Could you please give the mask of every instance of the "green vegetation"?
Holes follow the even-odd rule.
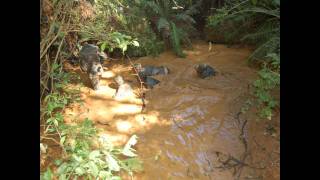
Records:
[[[218,34],[222,34],[224,37],[226,42],[231,43],[235,43],[240,42],[250,44],[256,46],[255,50],[248,59],[250,63],[256,63],[260,65],[261,69],[259,72],[259,79],[254,82],[255,91],[254,93],[257,98],[258,104],[261,106],[260,117],[271,119],[272,115],[272,110],[279,104],[271,94],[271,91],[280,87],[280,0],[232,0],[226,2],[225,6],[217,10],[217,13],[208,17],[207,26],[213,29]]]
[[[103,0],[96,0],[94,3],[93,8],[97,14],[93,18],[86,21],[83,21],[79,15],[75,15],[74,21],[79,23],[77,29],[79,29],[80,41],[94,40],[101,45],[103,50],[106,48],[110,53],[116,48],[120,48],[123,52],[129,49],[128,54],[135,56],[156,55],[163,51],[165,43],[161,42],[163,41],[170,40],[168,46],[173,48],[178,56],[184,56],[181,48],[181,44],[191,46],[189,34],[195,31],[194,25],[196,21],[191,17],[198,12],[196,8],[200,5],[200,1],[196,3],[180,1],[162,0],[148,0],[126,1],[113,0],[109,1]],[[141,48],[136,48],[134,47],[140,44]]]
[[[64,71],[63,66],[64,61],[72,55],[76,56],[84,42],[97,44],[101,50],[109,54],[118,51],[123,55],[136,56],[158,55],[167,48],[173,50],[177,56],[184,57],[183,48],[191,48],[191,39],[193,35],[198,33],[196,29],[197,23],[195,17],[200,16],[200,9],[206,6],[202,1],[166,0],[93,0],[89,1],[83,0],[42,0],[41,10],[40,72],[41,76],[40,83],[41,127],[44,127],[41,136],[41,141],[50,139],[57,143],[62,150],[61,159],[55,161],[56,170],[50,166],[40,177],[45,180],[54,178],[65,179],[76,179],[81,177],[89,179],[120,179],[121,170],[127,172],[132,176],[134,172],[142,170],[142,164],[132,148],[137,142],[137,138],[134,134],[124,147],[113,147],[106,137],[97,136],[98,131],[89,119],[77,119],[77,125],[68,125],[64,123],[63,110],[71,103],[75,102],[82,103],[79,95],[81,86],[72,87],[68,86],[73,83],[80,84],[80,77],[74,73]],[[245,43],[256,46],[255,50],[248,59],[250,63],[260,65],[259,79],[254,82],[255,89],[254,93],[260,108],[260,117],[271,119],[273,111],[280,103],[272,96],[272,92],[280,86],[280,4],[279,0],[229,0],[220,8],[207,18],[207,27],[218,34],[222,34],[226,43]],[[247,111],[252,102],[248,100],[242,111]],[[45,153],[47,147],[41,142],[41,153]]]
[[[132,148],[137,142],[137,138],[134,134],[123,148],[116,148],[111,145],[107,138],[102,136],[99,139],[96,135],[96,130],[93,126],[90,120],[86,119],[80,124],[72,126],[62,126],[62,133],[68,138],[62,138],[60,143],[64,147],[68,157],[64,161],[56,159],[55,164],[58,168],[56,173],[59,179],[68,179],[80,177],[106,179],[120,179],[120,177],[114,174],[122,169],[128,172],[132,176],[133,171],[137,171],[142,170],[142,163],[135,157],[137,156]],[[49,179],[54,175],[49,168],[45,173],[43,173],[42,179]],[[120,154],[130,158],[122,159],[118,158]],[[95,146],[93,142],[97,142]]]
[[[59,177],[59,179],[68,179],[80,177],[107,179],[119,179],[119,175],[115,175],[121,170],[125,170],[132,176],[133,172],[136,171],[142,170],[142,164],[136,156],[137,156],[132,148],[137,142],[137,136],[133,135],[124,147],[125,148],[117,148],[112,146],[105,137],[98,137],[97,134],[98,130],[93,125],[91,121],[87,119],[76,125],[68,125],[64,123],[64,118],[61,113],[66,106],[72,102],[81,102],[78,89],[68,88],[66,86],[70,81],[70,79],[75,78],[74,74],[66,73],[62,71],[59,71],[59,65],[53,64],[54,70],[50,76],[54,81],[53,92],[49,94],[44,98],[43,105],[41,112],[42,118],[46,120],[45,125],[45,129],[41,138],[45,139],[56,134],[59,136],[59,145],[63,151],[63,160],[55,160],[55,164],[58,168],[56,172],[54,172],[49,168],[41,175],[41,179],[46,180],[55,177]],[[39,145],[44,149],[44,144]],[[119,158],[121,154],[123,157]]]
[[[76,179],[77,177],[107,179],[119,179],[119,173],[123,170],[131,174],[142,169],[142,165],[131,147],[137,142],[137,137],[134,135],[123,148],[113,147],[108,141],[108,139],[102,140],[97,134],[97,129],[93,126],[91,121],[87,119],[83,121],[76,119],[79,123],[75,125],[68,125],[64,123],[64,119],[62,112],[71,102],[81,102],[79,94],[79,88],[70,88],[68,85],[73,82],[80,84],[79,77],[73,73],[65,72],[62,67],[63,61],[75,52],[78,52],[82,42],[87,41],[96,41],[102,50],[112,51],[113,49],[118,48],[123,52],[127,50],[129,46],[139,46],[137,39],[130,36],[108,28],[114,27],[107,23],[101,23],[109,14],[116,15],[110,6],[115,4],[109,3],[105,3],[109,8],[103,9],[102,13],[92,13],[98,15],[90,17],[90,10],[88,16],[81,14],[80,7],[84,5],[87,10],[100,9],[102,1],[97,1],[96,5],[92,6],[85,1],[62,1],[43,1],[41,17],[41,34],[40,51],[41,77],[40,82],[41,124],[43,128],[40,147],[43,156],[46,151],[47,146],[42,142],[45,140],[52,140],[57,143],[62,150],[61,159],[55,161],[55,166],[57,170],[52,169],[52,165],[47,167],[47,170],[41,174],[41,179],[45,180],[54,178],[65,179]]]
[[[201,6],[200,5],[201,1],[195,3],[178,0],[177,1],[167,0],[143,0],[139,1],[135,1],[135,6],[139,7],[142,12],[144,16],[150,23],[152,27],[160,36],[164,40],[170,41],[166,44],[170,46],[178,56],[182,57],[186,56],[182,53],[181,44],[183,44],[191,46],[189,36],[191,33],[196,31],[194,27],[195,23],[196,23],[192,16],[198,13],[197,7]]]

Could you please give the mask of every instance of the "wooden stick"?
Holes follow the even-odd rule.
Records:
[[[129,62],[133,68],[135,72],[138,77],[138,79],[140,83],[140,90],[139,88],[140,92],[139,91],[140,95],[143,105],[142,103],[142,108],[141,112],[143,111],[146,106],[144,99],[145,99],[145,95],[143,85],[143,81],[141,79],[137,70],[134,66],[129,56],[127,55],[125,56],[128,58]]]

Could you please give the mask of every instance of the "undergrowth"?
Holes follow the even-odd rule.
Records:
[[[131,46],[136,47],[141,46],[136,36],[120,31],[123,16],[120,10],[122,5],[120,1],[115,0],[111,1],[98,0],[90,3],[84,0],[58,0],[43,0],[41,6],[40,34],[41,38],[40,43],[40,103],[41,107],[40,116],[40,120],[42,129],[40,139],[40,152],[41,160],[49,155],[47,142],[52,140],[62,151],[61,158],[54,160],[55,164],[49,163],[45,172],[42,172],[40,178],[45,180],[52,179],[75,179],[79,178],[92,179],[120,179],[120,175],[121,171],[126,171],[132,176],[134,172],[142,169],[142,164],[138,159],[132,146],[137,143],[137,138],[134,134],[123,148],[112,146],[107,137],[98,136],[98,131],[88,119],[84,120],[74,119],[78,121],[75,125],[69,125],[64,123],[63,111],[70,103],[81,103],[80,94],[81,83],[78,75],[70,72],[65,72],[62,65],[67,58],[78,53],[83,42],[93,42],[100,46],[101,51],[111,51],[116,48],[121,49],[123,54]],[[80,84],[80,86],[69,86],[72,84]],[[121,25],[116,25],[119,21]]]
[[[201,1],[193,2],[194,1],[168,0],[141,0],[139,1],[132,1],[130,4],[140,11],[139,16],[141,16],[148,20],[152,29],[165,43],[165,45],[173,49],[176,54],[181,57],[185,57],[185,55],[182,51],[182,44],[191,48],[190,35],[196,31],[195,27],[195,21],[193,16],[200,12],[196,9],[201,5]]]
[[[75,179],[79,177],[106,179],[120,179],[119,174],[120,170],[124,170],[133,176],[133,172],[142,170],[142,162],[138,159],[132,146],[137,143],[137,136],[133,135],[123,148],[113,147],[106,137],[97,135],[98,129],[95,128],[90,120],[86,119],[75,125],[68,125],[64,123],[64,119],[62,112],[70,103],[77,102],[81,102],[78,89],[70,88],[66,87],[74,75],[62,71],[58,71],[57,67],[52,76],[62,78],[53,85],[58,88],[54,92],[47,95],[43,101],[43,106],[41,110],[43,120],[45,120],[45,127],[40,140],[50,139],[48,140],[53,140],[61,147],[63,154],[61,155],[61,159],[56,159],[54,164],[57,168],[54,172],[49,166],[46,171],[41,174],[41,179],[46,180],[50,180],[55,177],[61,179]],[[41,142],[40,147],[40,155],[45,155],[47,146]],[[58,143],[53,137],[54,135],[58,135]]]
[[[260,110],[259,114],[261,118],[271,119],[273,110],[280,105],[271,94],[272,91],[279,89],[280,85],[280,0],[232,0],[226,2],[224,6],[216,11],[216,13],[208,17],[207,22],[207,27],[211,28],[215,33],[223,35],[226,43],[237,43],[241,42],[253,45],[256,47],[253,53],[248,57],[249,63],[259,64],[261,69],[258,74],[260,78],[254,82],[255,91],[254,91]]]
[[[67,156],[64,160],[56,159],[54,165],[58,167],[55,174],[48,167],[47,171],[42,174],[41,179],[45,180],[54,178],[54,176],[60,179],[76,179],[80,177],[99,179],[121,179],[119,175],[120,170],[125,170],[133,177],[133,172],[142,170],[142,162],[136,157],[135,150],[131,147],[137,143],[137,136],[133,135],[122,149],[112,146],[107,137],[103,136],[97,137],[97,129],[95,128],[90,120],[86,119],[81,123],[77,125],[65,125],[61,126],[62,132],[66,138],[62,138],[60,142],[64,146]],[[123,157],[119,158],[121,154]]]
[[[68,86],[74,82],[79,85],[79,76],[73,73],[65,72],[62,65],[70,56],[77,56],[82,45],[86,42],[98,45],[100,50],[109,54],[118,50],[124,55],[135,56],[158,55],[167,47],[171,48],[178,56],[185,57],[182,49],[187,47],[191,48],[191,36],[196,32],[194,16],[200,13],[198,9],[203,1],[163,0],[96,0],[92,1],[80,0],[43,0],[41,5],[40,34],[40,98],[41,110],[40,119],[43,130],[41,137],[40,152],[44,157],[47,147],[43,140],[53,140],[62,150],[61,159],[55,161],[56,170],[49,165],[47,170],[41,174],[41,179],[75,179],[82,177],[89,179],[119,179],[121,169],[127,172],[132,176],[133,172],[141,170],[142,164],[138,159],[132,146],[137,143],[137,138],[134,134],[124,147],[112,147],[107,137],[98,136],[98,131],[88,119],[80,120],[74,125],[68,125],[64,123],[63,111],[70,104],[75,102],[82,103],[79,95],[81,86],[77,88],[72,88]],[[271,118],[273,109],[279,105],[269,93],[280,86],[280,5],[278,0],[263,0],[259,1],[251,0],[232,0],[226,2],[225,6],[208,18],[208,26],[225,35],[226,41],[231,43],[239,41],[256,45],[256,49],[248,59],[253,63],[257,62],[261,65],[260,78],[254,83],[255,89],[255,94],[262,109],[260,115],[265,118]]]

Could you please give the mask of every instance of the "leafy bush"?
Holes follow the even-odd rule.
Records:
[[[132,172],[142,170],[142,163],[135,157],[137,156],[132,148],[137,142],[137,136],[133,135],[123,148],[117,148],[112,146],[106,137],[101,136],[99,139],[96,134],[97,131],[90,120],[86,119],[80,124],[72,126],[63,126],[62,131],[65,136],[63,143],[68,155],[68,158],[64,160],[56,160],[55,163],[58,168],[55,174],[49,169],[41,175],[43,180],[50,179],[55,175],[59,177],[59,179],[68,179],[82,177],[88,178],[111,179],[120,179],[120,177],[114,174],[117,173],[122,169],[128,172],[132,176]],[[128,157],[125,159],[119,159],[119,154]],[[94,146],[94,141],[98,142],[98,145]]]
[[[224,35],[226,41],[230,43],[241,42],[252,44],[256,46],[255,50],[248,58],[249,62],[256,62],[260,64],[262,69],[259,72],[259,79],[254,82],[255,92],[258,102],[261,106],[260,117],[271,119],[272,111],[278,104],[270,94],[272,90],[280,86],[280,0],[262,0],[258,1],[254,0],[231,0],[226,3],[224,7],[218,10],[216,14],[208,17],[207,22],[207,26]]]
[[[191,16],[198,13],[197,8],[200,4],[201,1],[194,3],[187,3],[183,1],[159,0],[160,1],[152,0],[143,0],[139,1],[134,1],[137,2],[132,4],[145,12],[144,13],[144,17],[150,22],[151,26],[156,33],[160,35],[163,40],[169,40],[171,46],[177,55],[182,57],[186,55],[182,54],[181,44],[183,44],[191,46],[189,35],[192,32],[196,31],[194,27],[195,21]]]
[[[103,51],[107,48],[109,52],[111,52],[116,48],[117,48],[121,49],[123,54],[128,48],[128,46],[133,45],[131,46],[139,47],[139,44],[137,40],[136,39],[132,39],[132,37],[118,32],[114,32],[109,34],[108,40],[102,41],[98,41],[98,44],[101,44],[100,49],[101,47],[101,51]]]
[[[279,73],[280,69],[280,65],[278,64],[280,61],[280,57],[275,54],[270,54],[266,57],[270,57],[271,59],[269,63],[269,68],[266,63],[265,66],[259,72],[259,79],[254,82],[255,91],[255,95],[258,100],[258,104],[263,107],[259,113],[260,117],[264,118],[271,119],[272,115],[272,111],[275,107],[279,105],[277,101],[276,101],[274,97],[272,97],[270,92],[274,89],[279,88],[280,84],[280,75]],[[272,71],[275,70],[277,71]]]
[[[44,139],[52,140],[58,144],[62,149],[62,160],[57,160],[58,173],[49,168],[41,175],[41,179],[52,179],[57,176],[61,179],[65,179],[81,177],[91,178],[94,177],[104,179],[119,179],[118,175],[121,169],[131,173],[142,168],[141,163],[137,158],[132,147],[136,142],[136,136],[132,137],[124,148],[117,148],[109,145],[105,147],[101,141],[97,147],[94,142],[98,141],[97,131],[88,119],[79,124],[75,125],[65,125],[62,112],[69,103],[76,101],[81,102],[79,95],[79,89],[69,88],[68,84],[75,80],[79,80],[79,76],[75,76],[75,74],[64,72],[62,68],[62,63],[68,56],[81,48],[80,43],[86,41],[91,41],[97,43],[101,49],[111,51],[116,48],[121,49],[123,54],[129,47],[140,47],[137,37],[137,33],[130,33],[126,32],[130,27],[130,18],[126,17],[124,13],[126,3],[118,0],[96,0],[90,4],[84,0],[62,0],[58,1],[52,0],[47,0],[45,3],[46,7],[41,6],[41,21],[40,61],[41,67],[40,71],[41,75],[40,84],[41,95],[40,99],[41,109],[41,126],[44,126],[44,130],[41,135],[41,141]],[[150,40],[146,37],[144,38],[150,41],[141,42],[145,47],[149,45],[154,38]],[[146,52],[156,52],[156,50],[149,48]],[[143,28],[147,34],[155,35],[145,30],[148,28]],[[44,143],[40,143],[40,147],[45,147]],[[145,27],[150,27],[146,23]],[[41,153],[47,152],[42,150]]]
[[[106,49],[110,52],[117,48],[121,49],[124,53],[128,50],[127,54],[135,56],[156,55],[163,51],[163,43],[155,36],[154,32],[150,31],[150,26],[144,15],[141,13],[141,9],[132,2],[130,1],[120,1],[114,0],[110,1],[102,0],[97,0],[94,6],[96,10],[96,15],[93,20],[81,24],[79,29],[81,29],[79,33],[81,41],[95,40],[102,50]]]
[[[56,160],[57,171],[52,171],[49,167],[41,176],[42,180],[52,179],[57,176],[60,179],[67,179],[81,177],[107,179],[121,179],[114,173],[119,173],[120,170],[126,170],[131,176],[134,171],[138,171],[142,169],[142,163],[137,158],[133,148],[131,147],[137,143],[137,137],[134,135],[123,148],[119,148],[113,147],[104,137],[103,142],[97,135],[97,130],[93,125],[91,121],[87,119],[76,125],[65,125],[62,113],[63,109],[72,102],[81,102],[79,95],[80,90],[65,88],[70,82],[74,75],[60,70],[61,66],[53,63],[52,67],[52,71],[49,75],[53,81],[54,92],[47,94],[43,100],[41,112],[41,116],[45,121],[45,129],[41,137],[43,139],[53,139],[47,136],[51,135],[58,134],[58,142],[57,142],[63,151],[64,160]],[[120,158],[120,156],[125,156],[128,158]],[[99,142],[97,147],[94,142]],[[41,148],[45,146],[40,143]]]
[[[43,100],[41,112],[42,116],[41,117],[46,119],[46,128],[45,133],[49,132],[50,133],[54,132],[59,131],[59,126],[63,121],[63,117],[60,112],[69,104],[73,102],[81,102],[79,94],[80,90],[75,88],[71,89],[64,88],[69,84],[72,79],[78,79],[79,77],[74,74],[61,71],[61,66],[53,63],[52,68],[52,73],[49,75],[51,78],[53,86],[52,93],[48,94]]]
[[[240,0],[242,1],[236,0],[238,1],[231,1],[222,8],[218,10],[216,14],[208,17],[207,26],[216,29],[222,29],[226,38],[228,42],[235,42],[239,40],[243,42],[253,44],[257,46],[256,50],[252,54],[249,58],[249,60],[259,60],[264,59],[266,55],[270,53],[280,54],[280,6],[279,1],[275,0],[272,1],[268,0],[256,1]]]
[[[149,26],[145,26],[147,27],[140,33],[136,35],[139,40],[140,44],[140,47],[130,46],[128,48],[127,54],[130,56],[136,57],[140,57],[149,55],[156,56],[160,54],[160,53],[164,51],[164,43],[158,39],[156,35],[151,29]]]

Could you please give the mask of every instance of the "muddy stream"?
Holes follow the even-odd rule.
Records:
[[[237,114],[245,101],[248,93],[248,85],[257,78],[256,70],[248,67],[246,59],[252,51],[247,48],[229,48],[223,45],[214,45],[210,51],[207,42],[198,42],[193,45],[194,50],[186,51],[187,58],[177,58],[172,52],[166,52],[156,57],[144,57],[133,61],[145,65],[167,66],[170,70],[170,75],[154,77],[162,82],[146,93],[146,108],[141,112],[142,101],[136,95],[122,101],[115,101],[112,97],[116,91],[112,85],[114,76],[119,74],[138,92],[140,86],[128,63],[112,63],[106,62],[106,69],[102,77],[102,85],[100,90],[94,91],[86,87],[82,88],[82,98],[84,102],[83,106],[75,104],[65,110],[65,122],[72,123],[74,119],[82,119],[87,117],[93,121],[97,127],[104,130],[100,133],[106,134],[115,145],[123,145],[134,133],[139,137],[138,142],[134,147],[144,164],[144,171],[134,175],[134,179],[158,180],[177,179],[208,179],[223,180],[236,179],[241,170],[240,179],[278,179],[278,168],[269,170],[267,174],[255,173],[261,167],[255,164],[253,168],[243,165],[235,160],[227,164],[228,157],[240,160],[246,150],[243,139],[239,138],[241,134],[246,143],[253,141],[250,134],[264,128],[256,125],[248,119],[247,125],[243,125],[243,118],[237,118]],[[193,67],[196,63],[207,63],[216,69],[219,74],[208,80],[204,80],[197,77]],[[261,141],[267,142],[262,129],[259,136]],[[267,156],[260,153],[260,159],[255,159],[261,162]],[[244,163],[250,164],[250,160]],[[256,120],[252,117],[252,121]]]

